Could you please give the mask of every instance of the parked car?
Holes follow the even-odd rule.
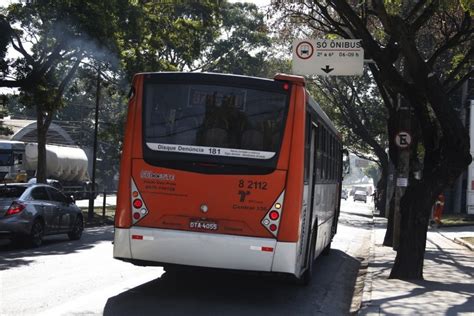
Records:
[[[43,236],[48,235],[66,233],[71,240],[77,240],[81,238],[84,226],[84,222],[81,210],[74,202],[72,198],[66,196],[61,192],[52,186],[44,184],[25,184],[10,184],[0,185],[0,238],[8,238],[15,241],[25,241],[33,247],[37,247],[42,244]]]
[[[346,189],[342,189],[341,192],[341,199],[347,200],[348,196],[348,191]]]
[[[357,190],[359,191],[355,191],[354,196],[354,201],[364,201],[362,202],[367,203],[367,192],[365,191]]]

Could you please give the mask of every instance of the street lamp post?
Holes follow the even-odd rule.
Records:
[[[89,194],[89,200],[88,217],[89,221],[92,220],[94,213],[94,203],[96,191],[95,184],[96,186],[95,179],[96,163],[97,149],[97,145],[98,123],[99,110],[100,96],[100,68],[98,65],[97,72],[96,94],[95,115],[94,134],[93,149],[92,168],[91,185]]]

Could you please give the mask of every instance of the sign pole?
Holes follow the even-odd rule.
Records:
[[[411,141],[412,141],[410,133],[411,110],[409,104],[403,101],[400,95],[398,97],[398,118],[399,130],[402,130],[395,136],[395,142],[398,148],[398,162],[396,175],[397,175],[394,200],[393,237],[393,242],[392,246],[394,250],[398,250],[400,242],[401,210],[400,212],[400,201],[403,196],[408,185],[409,175],[410,149]]]

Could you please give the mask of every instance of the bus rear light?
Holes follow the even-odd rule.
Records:
[[[140,194],[138,188],[132,178],[131,180],[131,204],[132,220],[132,224],[136,224],[137,222],[141,220],[148,214],[148,210],[145,204],[143,199]]]
[[[132,239],[135,240],[143,240],[143,236],[141,235],[132,235]]]
[[[284,191],[283,191],[275,202],[272,207],[261,221],[262,225],[275,237],[277,237],[279,225],[281,219],[281,215],[283,210]]]
[[[269,214],[270,219],[274,221],[278,219],[280,215],[279,214],[277,211],[271,211]]]
[[[143,205],[142,201],[139,199],[135,199],[133,202],[133,204],[134,208],[138,209],[142,207]]]

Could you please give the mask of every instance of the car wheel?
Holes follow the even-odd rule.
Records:
[[[30,245],[34,247],[37,247],[41,246],[43,237],[44,235],[44,226],[42,222],[43,221],[36,219],[38,220],[35,220],[32,226],[30,236]]]
[[[70,240],[78,240],[81,238],[84,227],[83,219],[82,216],[77,216],[72,229],[71,232],[68,233],[68,236]]]

